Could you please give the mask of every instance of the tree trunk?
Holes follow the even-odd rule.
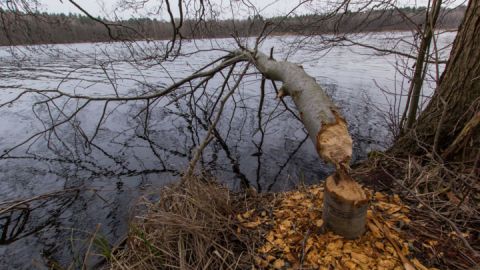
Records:
[[[352,153],[352,140],[347,128],[347,124],[339,111],[320,86],[316,83],[315,79],[307,74],[301,66],[288,62],[276,61],[259,52],[255,53],[244,51],[239,54],[244,54],[248,60],[252,62],[264,76],[270,79],[284,82],[280,91],[280,96],[290,95],[300,113],[300,117],[312,140],[320,157],[326,161],[335,165],[337,172],[326,180],[325,197],[323,211],[324,226],[338,234],[350,239],[356,238],[362,235],[365,229],[366,214],[368,199],[362,187],[348,175],[350,161]]]
[[[439,15],[442,3],[442,0],[434,0],[432,4],[431,11],[429,14],[427,11],[427,17],[422,35],[421,43],[415,65],[415,71],[412,80],[410,94],[411,92],[410,103],[406,105],[408,106],[408,115],[405,129],[407,130],[411,128],[415,122],[417,114],[422,86],[425,75],[424,77],[427,68],[428,54],[432,39],[434,34],[435,28],[436,23]],[[399,127],[403,129],[405,127]]]
[[[471,161],[479,153],[480,131],[476,117],[480,107],[480,0],[470,0],[463,21],[453,45],[450,57],[437,89],[427,107],[420,115],[414,128],[401,137],[391,149],[393,153],[399,154],[404,153],[425,154],[425,150],[433,152],[451,160]],[[455,141],[454,148],[451,147]]]

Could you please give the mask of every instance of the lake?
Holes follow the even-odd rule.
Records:
[[[148,116],[145,111],[146,101],[116,102],[91,102],[69,122],[58,126],[54,131],[35,135],[46,127],[59,123],[66,117],[59,109],[68,114],[83,105],[82,101],[58,98],[47,106],[43,101],[54,96],[48,93],[26,95],[0,109],[0,154],[17,145],[22,144],[0,159],[0,197],[2,202],[39,197],[8,211],[0,211],[0,268],[20,269],[43,268],[53,262],[67,266],[72,260],[81,263],[90,235],[100,223],[98,234],[113,244],[125,235],[132,208],[142,194],[155,200],[154,191],[176,180],[185,169],[196,147],[201,143],[212,120],[210,116],[223,81],[220,74],[209,81],[204,92],[182,97],[189,89],[181,89],[166,97],[149,104]],[[156,58],[145,58],[165,42],[139,43],[141,49],[121,44],[80,44],[0,48],[0,104],[10,100],[25,90],[32,91],[54,89],[85,95],[112,95],[116,91],[121,95],[136,95],[163,88],[186,76],[235,47],[233,39],[184,41],[182,50],[186,53],[173,61],[161,62]],[[267,81],[262,116],[263,141],[258,119],[258,107],[260,100],[260,76],[252,67],[231,100],[227,103],[213,140],[207,148],[198,167],[234,190],[243,184],[247,184],[262,192],[287,190],[301,183],[315,184],[332,172],[332,168],[319,159],[302,125],[277,98],[271,83]],[[274,46],[274,57],[302,64],[307,73],[315,77],[345,115],[354,141],[354,162],[365,158],[370,151],[386,149],[391,141],[388,118],[393,103],[400,107],[405,102],[384,91],[399,92],[408,88],[408,83],[396,68],[403,60],[392,55],[376,55],[370,50],[359,46],[336,47],[317,52],[315,39],[307,46],[293,50],[291,45],[301,37],[284,36],[268,38],[260,48],[267,53]],[[409,32],[367,34],[357,38],[375,45],[413,39]],[[443,47],[454,39],[456,33],[444,33],[438,43]],[[433,84],[424,86],[425,102],[432,91]],[[408,46],[399,44],[398,51],[411,52]],[[294,110],[293,102],[286,96],[285,103]],[[94,141],[85,142],[95,134]],[[132,62],[132,53],[138,60]],[[411,67],[414,60],[405,63]]]

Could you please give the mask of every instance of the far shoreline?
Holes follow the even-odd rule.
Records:
[[[170,41],[171,39],[166,38],[164,39],[147,39],[125,40],[89,41],[62,42],[54,43],[24,43],[5,45],[0,45],[0,49],[15,47],[24,47],[45,46],[68,45],[81,44],[85,44],[89,43],[94,44],[110,43],[131,42],[153,42]],[[325,35],[334,35],[361,34],[376,33],[374,34],[383,33],[413,32],[413,29],[394,29],[390,30],[374,30],[370,31],[348,32],[344,32],[338,33],[330,32],[315,34],[311,36],[314,37]],[[233,37],[231,36],[216,36],[214,37],[203,37],[185,38],[181,41],[205,40],[228,39]],[[274,33],[267,36],[270,37],[295,36],[307,36],[305,35],[297,34],[294,32],[285,32],[283,33]],[[453,32],[457,32],[459,28],[439,28],[435,31]],[[251,35],[247,36],[239,36],[242,38],[253,38],[258,37],[255,35]]]

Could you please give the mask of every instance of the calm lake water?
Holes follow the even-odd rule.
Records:
[[[210,111],[219,92],[214,90],[223,83],[220,76],[212,79],[207,86],[207,94],[198,94],[193,98],[177,98],[188,89],[181,89],[174,94],[150,104],[148,127],[144,125],[146,101],[109,103],[101,126],[91,144],[84,142],[93,135],[102,114],[104,102],[91,102],[68,124],[59,126],[55,130],[35,137],[0,159],[0,201],[19,200],[66,189],[81,188],[80,192],[66,192],[46,199],[39,198],[13,210],[0,213],[0,268],[19,269],[43,268],[54,261],[66,266],[73,260],[81,263],[90,235],[100,223],[98,233],[112,244],[126,234],[130,210],[141,195],[145,195],[178,178],[207,132]],[[131,49],[119,44],[81,44],[32,47],[0,48],[0,104],[14,97],[24,90],[59,89],[68,92],[95,95],[130,94],[144,93],[167,86],[223,54],[222,49],[234,48],[233,39],[186,41],[183,46],[184,52],[200,52],[159,64],[152,59],[129,63]],[[266,133],[260,150],[261,133],[258,128],[258,106],[260,98],[260,77],[252,68],[232,100],[227,104],[215,138],[205,152],[199,166],[233,189],[238,189],[243,181],[262,191],[277,191],[291,188],[299,183],[317,183],[333,169],[320,161],[300,122],[277,100],[271,83],[267,82],[266,95],[262,112],[262,126]],[[403,103],[385,93],[381,88],[394,92],[408,86],[394,66],[403,60],[392,56],[375,55],[369,50],[358,47],[339,47],[320,52],[305,48],[291,52],[288,44],[299,37],[282,37],[267,39],[261,48],[266,52],[275,46],[275,59],[281,59],[287,56],[289,60],[298,63],[322,85],[346,116],[354,142],[354,161],[364,159],[369,151],[386,149],[390,141],[387,113],[394,102]],[[64,119],[55,106],[71,112],[84,103],[62,98],[47,106],[41,103],[47,97],[39,95],[26,95],[14,103],[0,108],[0,153],[7,151],[49,126]],[[370,34],[362,39],[376,45],[386,42],[382,37],[411,40],[410,33]],[[452,41],[455,33],[446,33],[439,42],[442,46]],[[155,49],[155,44],[142,44],[147,51]],[[402,45],[397,49],[409,52],[408,46]],[[293,105],[288,97],[284,100],[293,109]],[[141,57],[142,52],[135,51],[136,56]],[[431,84],[424,92],[430,93]]]

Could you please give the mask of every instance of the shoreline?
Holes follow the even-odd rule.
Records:
[[[171,39],[166,38],[164,39],[142,39],[127,41],[117,41],[113,40],[101,41],[87,41],[69,42],[47,43],[34,43],[30,44],[26,43],[22,43],[11,45],[0,45],[0,49],[15,47],[23,47],[46,46],[70,45],[81,44],[105,44],[103,43],[109,44],[127,42],[161,42],[170,41]],[[394,29],[392,30],[379,30],[352,32],[348,32],[336,33],[330,32],[315,34],[311,35],[314,37],[325,35],[346,34],[367,34],[371,33],[375,34],[382,33],[392,33],[407,32],[411,32],[411,29]],[[203,40],[207,39],[211,40],[222,39],[226,39],[233,38],[230,36],[217,36],[215,37],[187,38],[182,39],[185,41]],[[294,32],[285,32],[283,33],[275,33],[268,36],[269,37],[297,36],[307,36],[305,35],[297,34]],[[451,28],[440,28],[435,31],[453,32],[457,32],[459,29]],[[242,38],[254,38],[258,36],[253,35],[248,36],[239,36]]]

